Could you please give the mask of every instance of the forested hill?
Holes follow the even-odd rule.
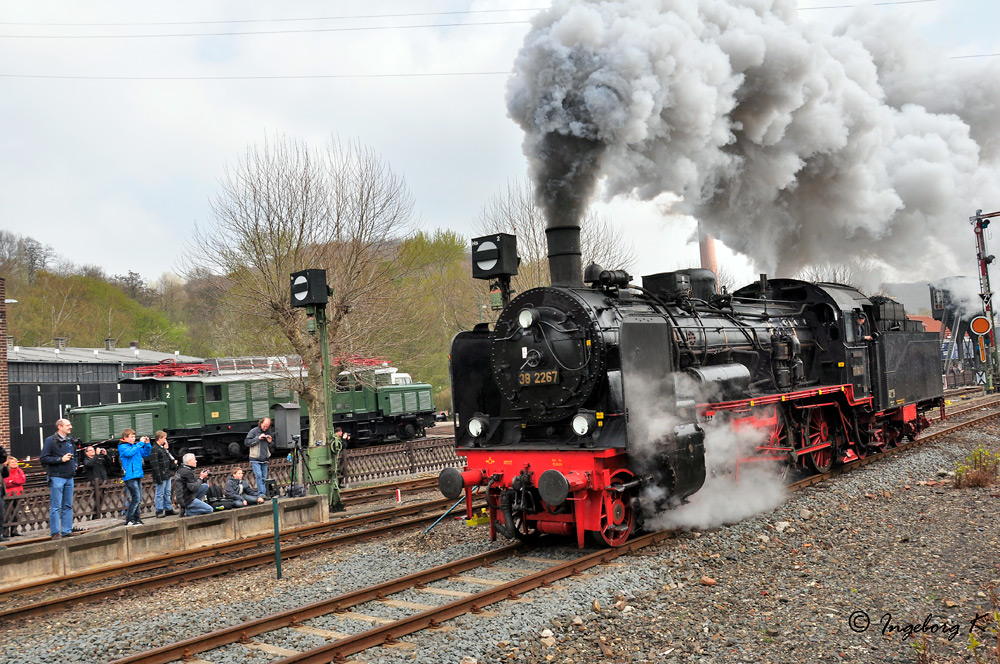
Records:
[[[263,328],[245,298],[233,292],[228,277],[197,271],[182,278],[170,272],[155,276],[137,274],[109,275],[95,266],[78,266],[61,257],[58,249],[0,230],[0,276],[6,280],[7,298],[18,301],[7,305],[9,334],[15,344],[25,346],[52,346],[55,338],[65,337],[69,346],[102,348],[107,338],[120,347],[136,340],[142,348],[202,357],[279,354],[292,352],[281,331]],[[384,356],[417,379],[434,385],[436,406],[449,409],[448,348],[455,333],[468,328],[493,313],[483,308],[488,299],[484,283],[471,280],[466,239],[452,232],[440,231],[432,234],[418,233],[407,239],[386,244],[389,261],[405,257],[406,270],[395,277],[391,286],[398,291],[383,301],[406,304],[375,317],[361,310],[345,319],[352,325],[367,330],[358,347],[340,347],[343,353]],[[364,308],[379,306],[378,297]]]

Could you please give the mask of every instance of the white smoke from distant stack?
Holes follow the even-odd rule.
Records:
[[[963,318],[969,318],[984,313],[983,301],[980,295],[980,286],[977,280],[967,277],[958,276],[942,279],[932,284],[941,289],[947,290],[952,304],[959,308],[959,315]]]
[[[927,266],[936,272],[956,269],[956,251],[965,259],[971,239],[967,220],[977,207],[988,208],[1000,199],[1000,113],[1000,61],[947,60],[905,25],[862,10],[834,29],[801,20],[792,0],[648,0],[595,2],[559,0],[537,17],[517,60],[508,88],[508,111],[526,132],[524,147],[539,193],[551,190],[561,171],[575,181],[584,200],[595,189],[590,178],[604,177],[607,196],[629,194],[648,200],[668,191],[683,197],[673,211],[693,214],[713,236],[753,259],[761,269],[778,276],[840,256],[872,256],[905,271]],[[554,135],[572,139],[559,145],[579,145],[585,170],[576,169],[561,151],[554,171],[546,146]]]

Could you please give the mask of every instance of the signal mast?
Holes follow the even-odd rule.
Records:
[[[992,305],[992,298],[993,294],[990,284],[988,267],[996,258],[992,255],[988,255],[986,246],[985,229],[989,227],[991,218],[1000,217],[1000,211],[984,214],[980,208],[970,220],[974,226],[977,244],[977,257],[979,269],[980,295],[983,301],[985,315],[989,322],[988,331],[984,334],[980,332],[980,353],[984,352],[983,346],[983,336],[988,337],[990,349],[986,355],[988,378],[987,387],[990,392],[997,386],[998,382],[996,373],[998,366],[994,332],[995,322],[994,309]]]

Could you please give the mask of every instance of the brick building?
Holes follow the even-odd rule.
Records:
[[[0,353],[0,445],[9,451],[11,450],[10,411],[7,359],[5,354]],[[6,299],[5,280],[0,277],[0,340],[7,338]]]

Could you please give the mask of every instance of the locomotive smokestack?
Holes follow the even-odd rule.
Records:
[[[580,226],[567,226],[554,227],[546,228],[546,233],[551,281],[553,286],[582,286],[582,260],[580,240]]]
[[[587,138],[549,132],[539,143],[539,161],[533,164],[537,183],[536,198],[545,212],[547,223],[546,234],[551,282],[553,286],[582,287],[582,262],[580,222],[595,184],[599,160],[604,147],[603,143]]]

